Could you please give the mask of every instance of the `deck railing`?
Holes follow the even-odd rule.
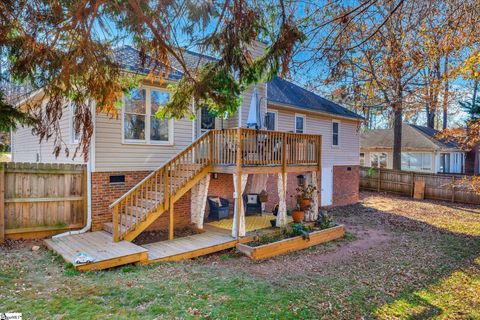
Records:
[[[165,211],[169,208],[172,197],[190,181],[209,166],[226,166],[237,165],[240,158],[241,166],[260,166],[319,165],[321,157],[321,136],[273,131],[238,128],[234,129],[211,130],[202,136],[176,156],[153,172],[120,198],[110,205],[113,210],[113,235],[115,241],[122,240],[126,234],[133,230],[161,205]]]
[[[218,165],[236,165],[236,155],[239,149],[242,154],[242,165],[253,166],[309,164],[315,165],[319,163],[320,156],[321,136],[316,135],[249,129],[233,129],[213,130],[209,132],[212,134],[213,148],[213,164]]]

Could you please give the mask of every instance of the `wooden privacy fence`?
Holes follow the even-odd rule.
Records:
[[[360,189],[381,192],[389,192],[409,196],[413,196],[415,181],[425,181],[425,199],[443,200],[460,203],[475,204],[480,204],[480,194],[474,192],[469,186],[469,177],[460,175],[437,174],[395,170],[364,167],[360,167]]]
[[[0,163],[0,243],[5,237],[14,238],[30,238],[41,237],[71,229],[82,228],[85,222],[86,216],[86,165],[64,164],[18,163],[10,162],[8,163]]]

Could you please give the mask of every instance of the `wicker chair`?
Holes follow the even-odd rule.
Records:
[[[262,208],[260,199],[260,195],[255,193],[248,193],[243,195],[243,201],[245,208],[245,215],[250,215],[261,214],[262,212]],[[252,201],[249,201],[249,197],[256,197],[256,200]]]
[[[209,205],[210,211],[209,209],[209,214],[208,219],[211,220],[219,220],[224,218],[228,218],[229,214],[229,206],[230,204],[228,200],[217,196],[208,196],[207,198]]]

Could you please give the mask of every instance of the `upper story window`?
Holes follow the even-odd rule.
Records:
[[[338,146],[339,144],[339,129],[340,125],[339,122],[332,122],[332,145],[334,146]]]
[[[295,115],[295,133],[304,133],[305,131],[305,116],[303,115]]]
[[[277,130],[277,112],[275,111],[267,111],[265,115],[265,126],[267,130]]]
[[[169,92],[147,88],[133,89],[131,94],[124,97],[123,132],[123,137],[125,142],[130,143],[150,143],[171,144],[173,134],[172,130],[173,124],[173,120],[163,119],[159,119],[154,115],[169,101]]]

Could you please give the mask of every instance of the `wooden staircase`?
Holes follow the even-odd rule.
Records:
[[[180,198],[206,175],[211,171],[211,139],[212,135],[209,131],[172,159],[146,177],[127,193],[110,205],[113,210],[113,221],[104,224],[104,230],[113,234],[114,241],[126,240],[131,241],[136,237],[165,212],[170,211],[170,218],[173,222],[173,205]],[[169,238],[173,238],[173,223],[170,223]]]
[[[265,168],[269,169],[268,173],[277,172],[286,172],[288,166],[314,166],[316,171],[320,169],[321,149],[321,136],[314,135],[236,128],[234,129],[210,130],[169,161],[151,173],[123,196],[109,206],[113,211],[113,221],[104,224],[104,230],[111,233],[115,242],[122,240],[132,241],[159,217],[168,211],[170,215],[169,238],[173,240],[174,203],[215,168],[223,167],[236,168],[234,173],[240,174],[241,167],[262,167],[259,172],[266,173]]]

